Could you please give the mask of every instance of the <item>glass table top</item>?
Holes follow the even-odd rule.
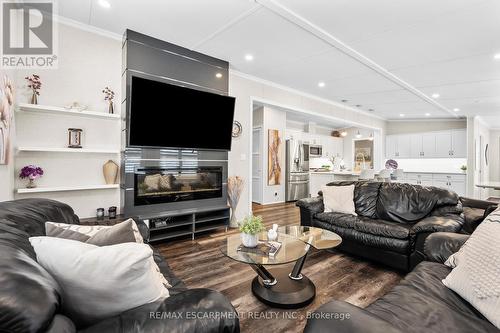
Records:
[[[237,250],[242,243],[240,234],[231,235],[226,238],[221,248],[221,252],[225,255],[237,261],[250,264],[271,265],[285,264],[296,261],[306,255],[310,246],[320,250],[333,248],[339,245],[342,241],[340,236],[330,231],[319,228],[298,226],[283,226],[278,228],[278,237],[276,241],[281,243],[281,247],[275,256],[273,257],[259,253],[255,253]],[[259,233],[259,241],[265,242],[268,240],[267,235],[267,231]]]
[[[231,235],[227,237],[221,248],[221,252],[225,255],[237,261],[250,264],[269,265],[273,265],[284,264],[296,261],[306,255],[309,246],[297,238],[284,234],[278,233],[278,238],[274,241],[281,242],[281,247],[274,257],[257,253],[239,251],[238,248],[242,243],[240,234]],[[267,242],[267,231],[259,233],[259,241]]]
[[[339,246],[342,241],[341,237],[335,233],[321,228],[293,225],[295,226],[283,226],[278,228],[278,234],[285,234],[293,237],[299,239],[304,242],[319,250],[335,248],[333,247]]]

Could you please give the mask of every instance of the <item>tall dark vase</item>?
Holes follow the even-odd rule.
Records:
[[[38,96],[35,90],[33,90],[31,98],[31,104],[36,104],[34,105],[38,104],[38,100],[37,96]]]
[[[110,114],[114,114],[114,107],[113,103],[114,105],[113,101],[109,101],[108,113]]]

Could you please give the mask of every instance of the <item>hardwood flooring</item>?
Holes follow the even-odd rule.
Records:
[[[384,294],[400,281],[402,274],[386,268],[336,251],[318,251],[311,249],[302,272],[316,284],[316,298],[309,306],[296,310],[285,310],[268,307],[253,296],[250,285],[255,273],[248,265],[237,262],[224,256],[219,249],[225,236],[239,232],[235,229],[226,233],[222,230],[201,236],[194,240],[182,240],[156,246],[165,257],[175,274],[186,283],[189,288],[208,288],[220,291],[228,298],[239,313],[242,332],[302,332],[306,322],[305,315],[331,300],[342,300],[361,307],[365,307]],[[264,206],[253,205],[254,215],[261,215],[268,226],[274,223],[281,225],[299,224],[299,210],[291,203]]]

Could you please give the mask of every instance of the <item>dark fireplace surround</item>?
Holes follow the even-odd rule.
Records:
[[[124,97],[122,104],[123,125],[122,132],[121,191],[122,213],[127,216],[149,219],[165,216],[180,216],[184,214],[194,221],[208,219],[202,215],[210,211],[227,210],[227,199],[228,151],[219,151],[188,149],[137,147],[127,147],[132,76],[136,76],[214,93],[228,95],[229,63],[179,46],[132,31],[126,30],[123,40],[123,62],[122,89]],[[198,135],[190,130],[189,124],[165,124],[165,132],[171,126],[182,126],[186,128],[185,135]],[[193,233],[198,228],[193,225]],[[160,95],[151,98],[162,98]],[[198,112],[209,112],[207,109]]]

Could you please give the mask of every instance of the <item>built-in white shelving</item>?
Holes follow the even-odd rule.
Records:
[[[98,190],[115,189],[119,188],[119,184],[111,184],[107,185],[96,185],[74,186],[50,187],[23,188],[18,188],[16,193],[21,194],[40,193],[53,192],[76,191],[89,190]]]
[[[27,147],[23,146],[17,148],[18,152],[43,152],[66,153],[82,153],[105,154],[119,154],[121,150],[111,149],[102,149],[80,148],[75,148],[43,147]]]
[[[59,115],[79,116],[100,118],[109,119],[113,119],[117,120],[121,118],[119,114],[111,114],[103,112],[91,111],[86,110],[80,111],[69,109],[62,107],[50,106],[20,103],[18,106],[18,112],[25,113],[43,113]]]

